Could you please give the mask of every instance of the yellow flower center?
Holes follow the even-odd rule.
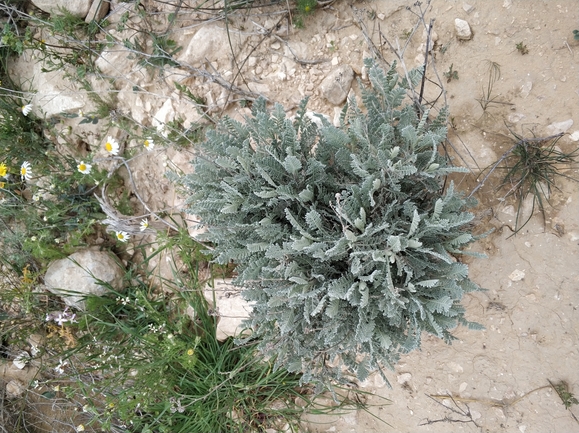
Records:
[[[27,170],[26,167],[22,167],[21,170],[21,175],[25,176],[27,174]]]
[[[80,171],[85,171],[86,169],[86,165],[84,164],[80,164],[79,167]]]
[[[147,147],[149,147],[150,144],[148,140],[145,140],[144,142],[144,146]]]
[[[124,239],[124,235],[122,233],[118,233],[117,236],[117,237],[119,240],[123,240]]]
[[[0,189],[5,187],[5,182],[0,182]]]
[[[188,349],[187,354],[188,356],[192,356],[194,354],[194,350],[192,349]]]
[[[111,152],[113,148],[112,144],[109,142],[108,141],[105,145],[105,149],[109,152]]]

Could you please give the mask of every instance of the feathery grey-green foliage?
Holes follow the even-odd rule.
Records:
[[[439,148],[447,134],[445,111],[430,121],[428,111],[418,116],[415,104],[403,104],[410,86],[415,86],[421,76],[419,69],[411,72],[408,79],[400,79],[393,65],[387,73],[367,60],[371,87],[362,91],[363,110],[353,99],[344,107],[339,129],[320,117],[323,126],[317,127],[306,114],[306,100],[301,104],[295,119],[288,119],[280,104],[268,112],[264,100],[253,103],[252,116],[243,123],[225,117],[215,130],[209,132],[194,163],[194,173],[179,180],[189,195],[189,212],[198,216],[207,230],[203,239],[212,243],[214,259],[219,263],[237,263],[237,284],[243,287],[245,298],[256,303],[248,325],[261,340],[261,350],[276,355],[277,363],[293,371],[304,371],[304,381],[324,381],[341,378],[343,365],[361,380],[382,365],[393,366],[400,354],[418,348],[423,330],[450,342],[452,329],[461,323],[476,329],[477,325],[466,321],[460,302],[464,293],[480,289],[468,277],[468,266],[454,259],[473,239],[471,222],[474,216],[465,210],[472,204],[455,191],[452,183],[443,189],[446,174],[464,170],[451,166]]]

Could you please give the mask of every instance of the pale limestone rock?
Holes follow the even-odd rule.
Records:
[[[547,126],[547,131],[549,135],[554,135],[566,132],[573,124],[574,123],[572,119],[570,119],[563,121],[559,122],[555,122]]]
[[[130,60],[135,57],[128,48],[117,45],[109,49],[103,50],[95,62],[95,65],[103,75],[111,77],[127,77],[137,60]]]
[[[516,112],[514,113],[510,113],[507,117],[508,122],[512,123],[516,123],[520,121],[526,117],[525,115],[521,113]]]
[[[214,305],[214,309],[219,318],[217,326],[217,339],[222,341],[229,337],[234,337],[239,335],[243,328],[242,322],[250,316],[252,309],[252,305],[242,297],[241,293],[242,289],[233,285],[230,280],[216,280],[213,287],[207,286],[205,289],[205,296],[210,303]]]
[[[227,30],[217,25],[206,25],[201,27],[193,37],[184,51],[179,57],[179,61],[186,63],[194,67],[199,67],[208,62],[210,63],[215,61],[228,59],[230,56]]]
[[[26,390],[26,388],[23,382],[17,379],[13,379],[7,383],[5,388],[6,396],[9,399],[13,399],[18,397],[22,395]]]
[[[520,281],[524,279],[525,275],[524,271],[523,271],[516,269],[509,275],[509,279],[514,282]]]
[[[92,0],[32,0],[32,4],[43,11],[48,13],[57,15],[62,14],[61,10],[65,9],[76,17],[84,19],[87,15],[92,4]]]
[[[152,121],[152,126],[156,127],[160,133],[164,134],[168,134],[169,131],[166,131],[166,124],[174,120],[175,118],[175,110],[173,106],[173,100],[169,97],[158,111],[154,115]]]
[[[410,373],[402,373],[397,376],[397,382],[402,385],[408,383],[412,378],[412,374]]]
[[[464,41],[469,40],[472,38],[472,32],[470,26],[467,21],[457,18],[455,20],[455,27],[457,38]]]
[[[325,99],[332,104],[337,105],[341,104],[346,100],[354,75],[353,69],[348,65],[342,65],[328,74],[321,83],[320,86],[321,93]]]
[[[85,22],[89,23],[94,20],[99,21],[103,19],[107,14],[109,10],[110,2],[107,0],[94,0],[85,18]]]
[[[77,86],[65,77],[66,70],[61,69],[48,72],[42,72],[43,64],[40,62],[31,63],[25,59],[25,56],[21,56],[11,65],[10,74],[17,82],[26,83],[31,88],[38,89],[30,101],[33,107],[32,111],[38,116],[49,118],[60,115],[62,113],[76,113],[81,109],[85,112],[93,111],[95,107],[88,97],[86,91],[78,89]]]
[[[305,112],[305,116],[309,118],[312,122],[316,124],[316,126],[320,129],[323,127],[324,123],[322,119],[323,117],[327,122],[331,122],[331,121],[328,115],[323,114],[310,111]]]
[[[469,14],[475,9],[473,5],[468,4],[464,2],[463,3],[463,10],[468,14]]]
[[[98,283],[100,281],[107,283],[117,291],[121,291],[124,272],[119,263],[106,252],[93,249],[86,249],[74,253],[67,258],[54,261],[49,266],[44,278],[47,289],[53,293],[61,296],[66,304],[75,308],[84,309],[85,303],[83,298],[88,294],[100,296],[110,293],[106,286]]]
[[[526,81],[525,83],[521,85],[520,92],[521,97],[523,98],[527,98],[529,96],[531,89],[532,91],[533,83],[530,81]]]
[[[579,141],[579,130],[575,131],[571,134],[570,134],[569,138],[573,141]]]

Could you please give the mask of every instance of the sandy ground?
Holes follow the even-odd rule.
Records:
[[[572,394],[579,395],[579,249],[579,188],[576,182],[562,181],[552,197],[545,224],[539,214],[515,237],[509,227],[514,227],[514,203],[497,189],[497,176],[492,177],[477,192],[480,232],[495,229],[491,235],[473,245],[472,250],[486,253],[489,258],[468,260],[471,278],[487,290],[466,296],[467,318],[485,325],[485,331],[456,329],[457,340],[451,345],[425,335],[421,350],[404,356],[394,370],[386,373],[392,385],[391,390],[380,377],[372,376],[360,386],[375,396],[369,397],[370,412],[353,413],[339,418],[317,419],[307,427],[311,432],[471,432],[556,433],[579,432],[579,405],[567,409],[550,384],[564,383]],[[477,175],[513,145],[511,131],[526,137],[545,137],[558,131],[551,124],[570,120],[574,122],[558,145],[567,152],[579,146],[569,135],[579,129],[579,43],[573,39],[573,30],[579,27],[579,3],[575,1],[472,0],[468,2],[435,0],[421,5],[426,26],[432,20],[435,40],[427,75],[444,86],[445,94],[437,84],[426,84],[426,99],[449,103],[451,125],[448,137],[460,164],[470,166],[475,174],[457,179],[458,188],[468,192],[475,188]],[[305,18],[303,30],[282,25],[276,37],[253,36],[245,41],[256,46],[242,72],[252,86],[291,110],[305,96],[310,96],[310,109],[334,117],[336,108],[321,97],[319,86],[323,77],[338,65],[348,64],[362,77],[362,58],[374,50],[390,63],[397,58],[390,46],[398,47],[408,69],[422,63],[426,38],[421,25],[412,33],[419,18],[411,0],[339,1]],[[167,165],[188,171],[190,154],[160,151],[135,162],[135,178],[147,193],[145,200],[155,209],[182,203],[162,177]],[[500,65],[500,77],[495,84],[486,112],[479,102],[487,85],[489,60]],[[455,18],[467,20],[473,32],[472,40],[458,41],[455,30]],[[304,63],[288,63],[281,42],[288,41]],[[150,105],[159,108],[165,97],[155,96],[161,85],[150,82]],[[181,43],[194,34],[190,29],[175,35]],[[448,82],[444,75],[451,67],[459,75]],[[259,17],[261,25],[272,25],[278,19]],[[238,116],[244,109],[231,108],[228,113]],[[566,173],[579,178],[577,166]],[[246,31],[251,28],[249,17],[243,25]],[[517,49],[517,43],[526,48],[526,55]],[[159,157],[168,164],[160,166]]]

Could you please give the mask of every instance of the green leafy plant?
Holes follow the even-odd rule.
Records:
[[[506,173],[503,178],[501,187],[508,187],[507,196],[515,196],[517,210],[514,230],[515,234],[526,225],[532,217],[534,210],[538,208],[545,222],[545,206],[549,201],[552,189],[556,187],[556,177],[562,177],[576,181],[578,180],[561,171],[562,167],[574,163],[579,152],[579,148],[567,153],[558,148],[557,143],[563,134],[546,137],[538,137],[526,138],[511,131],[515,139],[515,144],[498,162],[504,161]],[[522,222],[522,212],[524,200],[530,195],[532,196],[532,208],[526,219]]]
[[[577,41],[579,41],[579,30],[575,30],[573,31],[574,39]]]
[[[528,54],[528,51],[529,53],[527,46],[522,42],[520,42],[516,44],[516,48],[519,53],[523,55]]]
[[[486,86],[482,88],[482,93],[481,98],[477,99],[480,105],[483,110],[483,115],[487,113],[487,109],[494,104],[498,104],[511,105],[511,104],[497,100],[498,96],[493,96],[493,92],[495,83],[500,79],[501,75],[500,65],[493,61],[487,61],[488,70],[488,78]]]
[[[444,77],[447,79],[447,83],[450,83],[454,78],[454,80],[458,80],[459,79],[458,72],[455,70],[453,70],[453,64],[451,64],[448,71],[443,73]]]
[[[0,95],[0,116],[8,121],[0,123],[0,233],[3,239],[4,257],[18,272],[33,259],[42,264],[71,252],[73,248],[86,243],[87,236],[93,233],[95,221],[102,216],[98,203],[94,197],[94,178],[103,179],[106,175],[95,170],[90,178],[78,172],[76,159],[59,151],[45,133],[52,126],[32,113],[25,115],[17,97],[21,92],[16,89]],[[30,180],[22,178],[20,171],[23,164],[28,164],[31,175]]]
[[[568,409],[573,405],[579,405],[579,400],[575,397],[573,393],[569,391],[569,385],[564,381],[555,384],[549,380],[549,383],[556,392],[560,398],[566,409]]]
[[[127,280],[132,282],[122,294],[109,287],[110,297],[88,297],[86,312],[78,314],[76,324],[69,324],[75,335],[75,347],[59,355],[67,362],[68,378],[77,379],[84,395],[103,395],[107,398],[90,398],[84,410],[93,417],[88,424],[113,431],[123,425],[140,432],[235,432],[262,431],[268,428],[281,429],[286,423],[296,432],[301,414],[310,412],[327,413],[342,409],[348,404],[353,408],[363,408],[365,404],[352,400],[345,393],[332,408],[315,403],[311,388],[300,386],[300,376],[274,367],[275,359],[265,360],[258,356],[255,343],[236,347],[232,337],[220,342],[216,337],[217,318],[204,296],[198,270],[201,246],[192,242],[185,231],[186,240],[171,239],[151,255],[145,257],[145,263],[158,254],[167,254],[166,245],[178,245],[178,253],[186,266],[169,283],[178,283],[179,291],[168,295],[151,290],[144,274],[136,266],[127,273]],[[99,377],[88,384],[84,378]],[[194,312],[194,317],[187,313],[188,308]],[[142,246],[143,255],[149,249]]]
[[[297,2],[298,10],[303,14],[311,14],[317,5],[317,0],[298,0]]]
[[[362,380],[382,365],[393,366],[400,354],[419,348],[422,330],[451,342],[451,330],[459,324],[480,328],[466,320],[460,301],[465,293],[480,288],[468,279],[468,267],[454,258],[466,252],[462,249],[476,238],[471,233],[473,215],[465,211],[473,202],[462,198],[451,183],[445,186],[446,174],[466,171],[451,165],[438,147],[446,136],[446,111],[429,120],[429,111],[418,117],[415,104],[402,104],[410,88],[420,83],[421,70],[409,72],[410,82],[398,77],[394,64],[386,74],[370,60],[366,61],[372,88],[362,90],[363,111],[353,99],[343,108],[340,128],[332,126],[320,116],[321,129],[306,117],[306,101],[302,102],[294,120],[288,119],[279,104],[269,113],[263,100],[253,103],[251,116],[244,124],[226,117],[215,130],[209,131],[196,159],[194,173],[178,180],[189,196],[190,212],[198,216],[207,230],[202,239],[212,243],[211,253],[218,264],[237,263],[236,284],[244,288],[244,297],[255,303],[247,325],[261,341],[259,347],[291,372],[304,371],[303,381],[325,381],[342,378],[342,365]]]

